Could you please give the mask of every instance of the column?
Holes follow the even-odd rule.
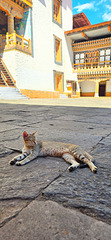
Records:
[[[99,81],[94,82],[96,83],[95,88],[95,97],[99,97]]]
[[[76,84],[77,87],[76,94],[79,98],[80,96],[80,87],[78,81],[76,82],[77,86]]]
[[[8,33],[10,34],[14,33],[14,17],[11,13],[9,16],[8,14]]]

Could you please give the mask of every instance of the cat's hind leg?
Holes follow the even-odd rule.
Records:
[[[10,164],[11,165],[17,164],[15,163],[18,161],[20,161],[26,158],[27,156],[27,154],[23,153],[24,154],[20,154],[16,156],[9,162]]]
[[[83,148],[78,147],[78,149],[74,149],[70,152],[73,154],[74,158],[83,163],[83,164],[87,164],[93,173],[96,173],[97,172],[97,168],[94,164],[94,162],[93,164],[94,160],[93,157],[82,149]]]
[[[91,161],[94,162],[94,158],[88,153],[85,151],[84,153],[86,157],[87,158]]]
[[[68,167],[68,171],[70,171],[70,172],[74,170],[81,165],[79,164],[81,163],[79,163],[75,160],[73,156],[68,153],[64,153],[62,156],[63,159],[67,162],[71,164],[72,165]]]

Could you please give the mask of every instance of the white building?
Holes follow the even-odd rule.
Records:
[[[73,62],[73,70],[77,75],[78,82],[80,87],[80,96],[87,97],[97,97],[102,96],[111,97],[111,21],[104,22],[92,25],[90,23],[84,13],[80,13],[73,16],[73,30],[65,32],[66,36],[71,40],[72,40],[72,45],[74,58]]]
[[[72,72],[73,59],[72,40],[63,33],[72,29],[72,0],[19,0],[0,0],[0,20],[1,18],[0,47],[1,63],[0,67],[1,71],[1,75],[0,86],[16,86],[21,92],[30,97],[49,98],[58,98],[61,96],[77,96],[79,91],[78,87],[76,74]],[[7,71],[12,81],[11,85],[3,68],[4,67]],[[73,91],[70,91],[71,87]]]

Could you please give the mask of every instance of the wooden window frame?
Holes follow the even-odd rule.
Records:
[[[55,59],[55,63],[61,65],[62,65],[62,40],[55,36],[54,37],[54,45]]]
[[[60,93],[63,93],[64,91],[64,73],[63,72],[59,72],[54,70],[53,72],[54,76],[54,91],[58,91],[57,87],[56,83],[57,85],[56,81],[56,77],[60,77],[61,79],[61,84]]]
[[[111,48],[107,48],[105,51],[105,62],[106,60],[108,65],[111,64]],[[110,50],[110,53],[108,54],[107,55],[107,50]],[[106,58],[109,56],[109,59]]]
[[[97,49],[94,51],[95,50],[90,51],[92,50],[85,52],[87,51],[83,52],[75,52],[74,55],[74,59],[75,69],[78,69],[78,65],[81,69],[85,63],[86,68],[91,68],[93,66],[95,68],[96,68],[100,65],[101,66],[105,66],[105,64],[107,65],[111,65],[111,48],[110,47],[108,48]],[[84,52],[84,58],[81,58],[81,54],[83,54]],[[107,50],[110,50],[109,54],[107,51]]]
[[[56,23],[60,26],[62,26],[62,15],[61,17],[62,11],[62,6],[61,8],[62,1],[60,0],[52,0],[53,2],[53,19],[54,23]]]

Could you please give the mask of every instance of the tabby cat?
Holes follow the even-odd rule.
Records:
[[[36,137],[36,132],[29,134],[25,131],[23,133],[24,147],[22,150],[22,154],[19,155],[13,158],[10,162],[11,165],[16,164],[14,165],[21,166],[27,163],[40,156],[40,157],[51,156],[56,157],[60,157],[70,164],[71,164],[68,169],[69,171],[73,171],[75,169],[81,165],[79,164],[87,164],[93,173],[94,173],[97,171],[97,167],[93,164],[93,157],[90,155],[79,146],[73,144],[57,142],[46,142],[38,141]]]

